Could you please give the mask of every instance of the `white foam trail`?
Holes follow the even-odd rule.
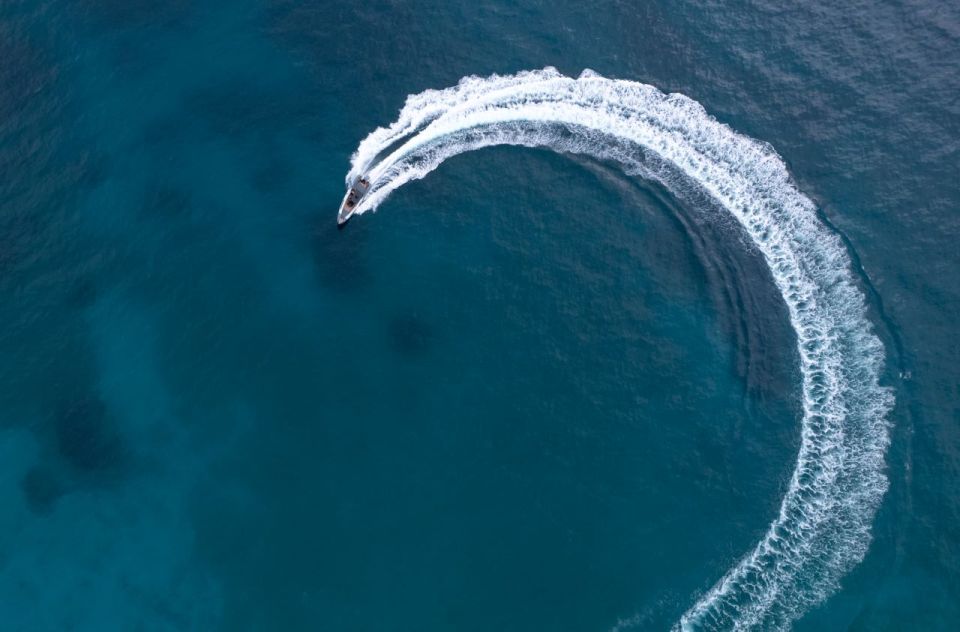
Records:
[[[839,238],[818,221],[813,203],[795,188],[779,155],[768,145],[739,134],[709,116],[699,104],[681,94],[664,94],[651,86],[628,81],[606,79],[588,70],[574,80],[548,68],[510,76],[466,77],[456,87],[410,96],[394,125],[376,130],[359,145],[347,180],[366,173],[373,184],[356,213],[374,209],[395,189],[432,171],[447,158],[471,150],[499,144],[537,146],[619,162],[630,173],[656,179],[674,190],[692,186],[708,193],[737,220],[765,260],[787,307],[796,338],[802,379],[803,411],[799,457],[779,512],[763,538],[681,617],[676,629],[782,629],[837,589],[840,578],[863,558],[868,547],[872,520],[887,487],[884,456],[889,440],[886,416],[893,404],[892,392],[878,384],[885,353],[865,314],[864,299],[851,274],[849,258]]]

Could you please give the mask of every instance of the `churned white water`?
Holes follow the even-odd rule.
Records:
[[[695,101],[636,82],[607,79],[589,71],[574,79],[549,68],[515,75],[465,78],[455,87],[410,96],[394,124],[371,133],[357,148],[347,182],[366,174],[372,186],[356,213],[376,209],[398,186],[426,176],[449,157],[474,149],[503,144],[546,148],[618,162],[627,173],[657,180],[674,191],[690,186],[708,194],[741,225],[751,244],[762,254],[787,307],[796,338],[802,384],[801,443],[793,475],[779,511],[762,539],[694,602],[676,625],[678,629],[720,629],[783,628],[835,591],[841,578],[864,557],[869,545],[873,518],[887,487],[884,458],[889,439],[886,416],[893,404],[892,392],[878,383],[885,353],[866,316],[864,297],[854,283],[849,257],[840,239],[818,220],[813,203],[795,187],[782,160],[769,145],[739,134],[713,118]]]

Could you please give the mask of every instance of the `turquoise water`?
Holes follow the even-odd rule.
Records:
[[[828,599],[794,623],[797,629],[954,629],[960,592],[956,337],[952,314],[960,304],[956,178],[960,15],[947,5],[893,2],[783,9],[773,5],[577,3],[352,3],[153,3],[98,1],[78,3],[7,2],[0,12],[0,314],[1,485],[0,603],[7,629],[611,630],[669,628],[763,537],[787,490],[800,444],[800,375],[788,313],[764,262],[702,197],[676,195],[597,160],[504,146],[460,155],[337,232],[334,219],[352,153],[371,130],[394,121],[408,94],[454,85],[462,76],[554,66],[570,76],[586,68],[686,94],[737,131],[772,144],[851,254],[851,273],[886,352],[882,383],[895,391],[886,474],[890,486],[872,524],[870,551]]]

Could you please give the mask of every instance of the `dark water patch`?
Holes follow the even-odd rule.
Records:
[[[66,491],[64,484],[53,469],[40,465],[30,468],[21,480],[21,488],[29,508],[36,514],[43,514],[48,512],[56,502]]]
[[[357,219],[352,220],[345,228],[337,229],[332,215],[323,227],[315,229],[312,234],[311,247],[318,277],[323,288],[340,293],[355,293],[367,287],[373,282],[373,275],[364,256],[366,248],[366,227],[358,225]]]
[[[0,58],[3,62],[0,66],[0,85],[3,89],[0,93],[0,140],[5,140],[8,134],[26,119],[32,118],[29,106],[42,99],[39,95],[57,76],[56,68],[44,51],[33,42],[24,29],[20,28],[17,20],[0,20]]]
[[[424,11],[414,4],[381,0],[359,3],[347,8],[285,0],[271,0],[266,13],[269,31],[283,45],[305,60],[323,83],[344,83],[344,69],[349,68],[347,93],[364,95],[364,99],[348,104],[363,114],[351,120],[357,121],[374,113],[379,117],[391,113],[409,92],[432,86],[448,85],[470,73],[515,71],[518,66],[535,67],[557,62],[560,51],[555,42],[545,43],[552,51],[539,50],[528,41],[543,36],[540,29],[527,29],[523,44],[508,34],[516,23],[540,23],[551,18],[552,11],[543,6],[506,9],[477,5],[438,4],[430,10],[430,19],[424,19]],[[440,35],[461,32],[465,23],[478,32],[486,47],[500,51],[495,60],[487,60],[480,68],[475,54]],[[384,15],[389,15],[390,28],[383,28]],[[365,51],[361,63],[356,54],[358,50]]]
[[[181,116],[165,116],[156,119],[144,125],[141,137],[144,144],[150,147],[154,147],[175,144],[188,136],[189,127]]]
[[[86,189],[94,189],[107,182],[110,175],[110,169],[109,160],[106,155],[89,152],[84,152],[70,165],[70,169],[75,173],[77,182]]]
[[[0,132],[0,203],[6,216],[9,209],[28,205],[34,208],[38,202],[37,182],[49,181],[56,142],[62,134],[55,124],[64,100],[64,95],[56,91],[60,69],[41,41],[31,34],[17,17],[0,19]]]
[[[84,0],[81,6],[84,11],[105,26],[116,28],[132,28],[169,27],[183,25],[189,17],[194,7],[194,3],[187,0],[167,0],[163,2],[157,2],[153,0]]]
[[[118,82],[142,82],[144,77],[150,75],[151,67],[159,62],[158,53],[145,46],[140,29],[132,29],[112,33],[113,37],[112,45],[109,50],[109,59],[111,72],[115,74]]]
[[[4,6],[0,20],[0,167],[0,286],[13,286],[22,289],[39,280],[37,273],[50,275],[51,270],[68,268],[58,257],[76,245],[68,236],[77,197],[88,185],[93,166],[87,153],[77,150],[73,144],[73,129],[67,116],[75,102],[65,79],[74,63],[57,57],[50,28],[36,29],[31,23],[43,17],[44,11],[27,2]],[[38,292],[32,292],[28,300],[33,300]]]
[[[434,342],[435,336],[434,330],[427,321],[414,312],[394,316],[390,321],[388,327],[388,335],[391,347],[394,351],[402,356],[409,358],[419,357],[427,353]]]
[[[65,299],[66,305],[71,308],[80,310],[85,309],[93,305],[99,295],[98,287],[92,279],[88,277],[79,277],[73,281],[72,286],[67,292]]]
[[[292,170],[291,166],[277,157],[273,157],[257,167],[253,172],[250,178],[251,183],[254,189],[263,193],[274,193],[284,188],[292,179]]]
[[[87,474],[104,475],[112,473],[119,469],[122,465],[124,451],[122,441],[104,404],[99,398],[92,396],[62,403],[55,417],[55,437],[58,453],[68,464],[80,473]]]
[[[256,77],[237,77],[223,80],[195,91],[186,98],[186,107],[191,116],[201,120],[215,135],[241,139],[261,136],[265,140],[272,140],[278,131],[308,124],[319,116],[312,105],[300,93],[296,93],[283,86],[258,85]]]
[[[156,183],[147,187],[143,204],[143,212],[147,217],[161,219],[182,218],[187,214],[191,206],[191,197],[181,189],[162,183]]]
[[[21,206],[11,206],[0,217],[0,275],[16,268],[21,264],[30,259],[35,245],[39,240],[44,231],[45,224],[32,208],[25,208]]]

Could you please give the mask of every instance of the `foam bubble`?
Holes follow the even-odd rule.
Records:
[[[422,178],[451,156],[483,147],[505,144],[547,148],[621,163],[626,173],[656,179],[672,190],[695,187],[711,196],[742,226],[752,246],[761,253],[785,302],[796,337],[802,384],[801,444],[795,468],[779,512],[763,538],[683,615],[676,629],[718,629],[783,628],[837,589],[840,579],[863,558],[869,545],[871,523],[888,484],[884,472],[884,455],[890,438],[886,416],[893,404],[892,391],[878,384],[885,352],[865,314],[864,299],[851,274],[849,258],[839,238],[818,221],[813,203],[795,187],[782,160],[771,146],[739,134],[707,114],[700,104],[681,94],[665,94],[646,84],[605,78],[587,69],[576,80],[550,68],[503,76],[465,77],[455,87],[410,95],[396,122],[373,132],[358,146],[347,181],[366,173],[372,185],[356,212],[376,209],[390,193],[411,180]]]

